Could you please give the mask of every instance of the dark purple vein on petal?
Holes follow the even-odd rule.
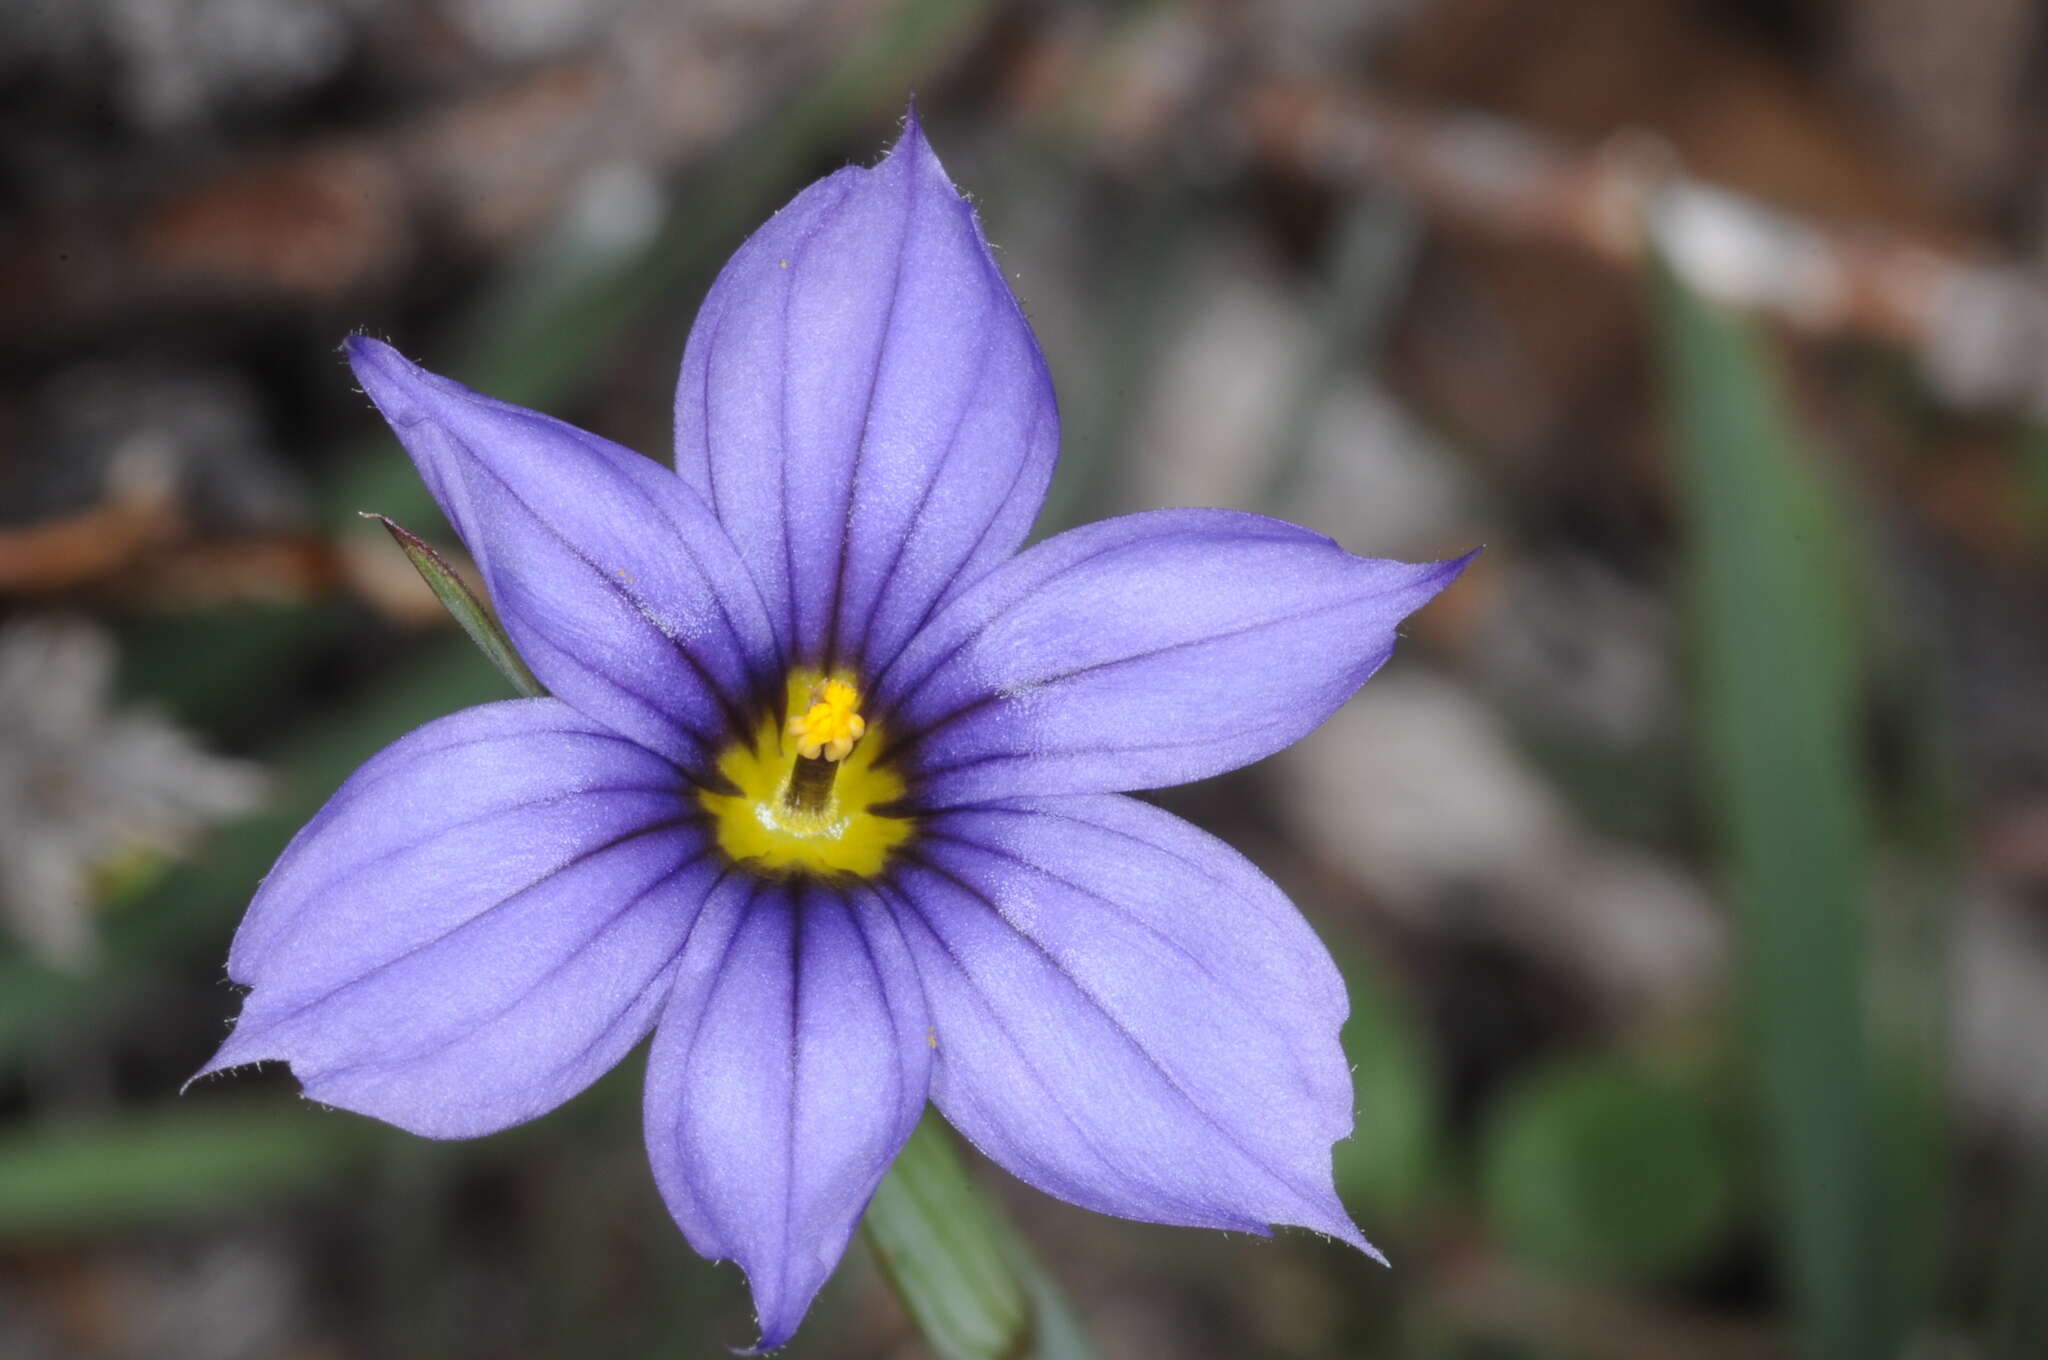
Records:
[[[648,981],[640,990],[643,998],[662,981],[662,975],[675,967],[695,930],[711,895],[733,871],[731,866],[722,867],[707,888],[679,941],[666,955],[660,965],[650,973]],[[604,1042],[631,1013],[630,1004],[608,1025],[603,1033],[589,1041],[571,1057],[551,1070],[550,1077],[581,1060]],[[676,874],[695,864],[699,856],[677,867]]]
[[[912,851],[904,852],[921,867],[950,883],[982,907],[1026,943],[1058,974],[1087,1005],[1099,1014],[1190,1111],[1211,1128],[1267,1180],[1307,1204],[1313,1204],[1319,1196],[1291,1184],[1242,1143],[1239,1137],[1207,1111],[1137,1036],[1038,939],[1009,920],[993,900],[977,886]]]
[[[953,421],[945,446],[931,469],[903,533],[895,540],[889,562],[878,583],[860,639],[860,659],[864,661],[871,641],[874,618],[879,611],[934,491],[958,447],[968,414],[974,409],[976,395],[981,389],[994,348],[995,327],[983,325],[983,340],[978,349],[975,372]],[[928,618],[945,591],[940,590],[927,602],[922,621]],[[899,647],[917,634],[915,626],[899,641]]]
[[[789,891],[790,1024],[788,1045],[789,1073],[786,1152],[782,1202],[781,1250],[777,1254],[781,1275],[778,1293],[785,1308],[788,1304],[793,1209],[796,1196],[798,1113],[802,1076],[803,960],[805,918],[804,885],[800,880]]]
[[[680,874],[704,860],[710,851],[701,850],[664,871],[628,897],[625,903],[611,912],[581,943],[567,950],[534,981],[488,1015],[475,1018],[464,1027],[421,1050],[397,1058],[357,1062],[323,1070],[319,1075],[323,1080],[371,1066],[407,1066],[426,1061],[511,1013],[613,931],[654,893],[670,885]],[[630,1000],[599,1034],[550,1071],[559,1072],[585,1056],[632,1010],[634,1002]],[[641,997],[675,957],[673,952],[663,962],[652,969],[638,991]]]
[[[850,902],[834,894],[832,901],[845,915],[861,947],[865,963],[876,984],[878,1001],[891,1038],[890,1048],[893,1072],[891,1110],[900,1109],[907,1079],[900,1050],[902,1017],[898,1013],[861,913]]]
[[[791,250],[782,298],[779,372],[781,383],[778,410],[780,513],[778,527],[782,539],[788,588],[789,638],[786,660],[792,664],[808,661],[801,646],[798,579],[790,516],[790,466],[792,459],[789,437],[790,376],[794,368],[791,352],[791,312],[802,260],[826,224],[838,214],[851,188],[850,183],[830,207],[822,211]]]
[[[1182,739],[1119,743],[1115,745],[1091,744],[1085,748],[1050,752],[990,751],[945,763],[922,764],[915,767],[915,778],[926,783],[941,777],[1004,763],[1027,763],[1136,755],[1168,751],[1200,750],[1222,741],[1288,728],[1293,719],[1284,712],[1255,725],[1240,724],[1224,737],[1192,742]],[[909,797],[874,809],[879,815],[914,816],[922,813],[961,809],[969,805],[956,802],[924,802]],[[1185,781],[1175,778],[1164,780],[1160,786]],[[1048,796],[1042,789],[1038,794],[1024,793],[1018,796]]]
[[[468,738],[436,746],[426,746],[417,752],[407,752],[405,760],[392,762],[391,768],[378,770],[364,780],[361,771],[337,792],[321,812],[337,813],[397,777],[414,773],[416,761],[474,747],[504,742],[524,743],[534,736],[567,735],[626,746],[666,765],[680,777],[685,773],[674,760],[615,732],[570,725]],[[588,723],[593,722],[564,702],[565,717]],[[527,703],[536,701],[510,699],[497,701],[503,703]],[[648,792],[659,792],[661,787],[649,785]]]
[[[1112,670],[1172,653],[1242,637],[1272,628],[1283,627],[1355,606],[1361,601],[1347,600],[1277,617],[1264,619],[1235,628],[1169,643],[1030,681],[1028,687],[1032,692],[1088,675]],[[943,728],[972,713],[1005,700],[1003,693],[987,693],[976,697],[925,724],[899,733],[892,733],[890,746],[876,758],[878,762],[896,759]]]
[[[286,916],[284,926],[269,933],[275,939],[288,932],[308,909],[344,880],[368,868],[423,849],[434,841],[495,820],[529,812],[585,796],[613,793],[651,793],[666,796],[674,791],[660,788],[641,789],[635,785],[552,793],[544,797],[493,808],[424,834],[419,839],[381,851],[366,859],[351,861],[320,879],[312,887],[295,890],[301,906]],[[703,820],[703,814],[684,812],[675,819],[678,825]]]
[[[614,577],[534,509],[495,469],[472,453],[471,458],[537,526],[661,636],[703,684],[729,725],[728,735],[745,733],[751,726],[732,697],[682,641],[660,625],[651,606]],[[636,695],[653,710],[695,739],[708,755],[718,749],[720,733],[708,733],[680,722],[650,698]],[[737,643],[740,637],[719,603],[729,636]],[[632,694],[631,690],[606,675],[605,679],[621,692]],[[574,654],[551,640],[557,651],[575,661]],[[707,591],[718,604],[716,588]]]
[[[586,847],[526,884],[445,930],[371,966],[363,972],[275,1016],[264,1017],[262,1023],[269,1029],[281,1025],[378,975],[402,962],[438,945],[493,915],[568,870],[639,838],[675,829],[692,819],[676,818],[630,831],[594,846]]]
[[[690,1067],[695,1058],[705,1019],[721,988],[730,980],[728,966],[740,935],[754,914],[754,909],[762,894],[769,886],[766,881],[747,876],[748,891],[745,903],[736,909],[736,922],[721,949],[718,962],[710,973],[705,992],[691,1019],[689,1035],[679,1050],[675,1062],[679,1065],[678,1084],[686,1090],[690,1084]],[[694,1159],[683,1155],[683,1150],[676,1141],[675,1131],[672,1127],[666,1135],[677,1164],[687,1169],[694,1166]],[[710,903],[708,897],[704,909],[709,910]],[[704,1199],[699,1185],[698,1199]]]
[[[1012,464],[1010,480],[1001,496],[995,499],[988,517],[972,542],[958,560],[952,573],[955,579],[951,586],[934,594],[927,602],[917,623],[904,636],[905,644],[917,635],[939,610],[973,584],[958,580],[959,574],[981,549],[1013,499],[1024,473],[1032,462],[1030,451],[1049,414],[1056,417],[1056,405],[1035,405],[1020,444],[1023,452]],[[1031,357],[1048,392],[1052,389],[1050,375],[1034,347]],[[1007,285],[991,262],[983,262],[996,287],[1007,293]],[[1012,296],[1009,306],[1029,336],[1029,325]],[[985,570],[976,580],[990,574]]]
[[[1132,1191],[1142,1192],[1147,1188],[1134,1181],[1115,1158],[1106,1152],[1093,1132],[1075,1118],[998,1009],[986,998],[979,983],[952,944],[925,919],[924,910],[911,901],[912,894],[899,887],[879,883],[873,892],[887,904],[900,932],[906,932],[904,916],[945,956],[963,982],[963,989],[1006,1042],[1019,1067],[1044,1096],[1046,1106],[1054,1111],[1110,1177]],[[942,1037],[935,1060],[942,1065],[947,1061],[945,1045]],[[919,973],[921,984],[924,967],[912,950],[912,968]]]
[[[913,695],[939,671],[976,640],[993,623],[1058,580],[1090,563],[1135,546],[1127,541],[1117,541],[1094,549],[1037,581],[1025,592],[977,627],[964,632],[958,640],[942,654],[927,664],[915,680],[899,684],[895,697],[880,705],[870,724],[888,726]],[[899,653],[877,677],[874,691],[878,697],[883,693],[885,682],[904,653]],[[923,630],[921,626],[911,634],[913,639]]]
[[[892,268],[891,289],[871,365],[860,430],[851,467],[846,480],[846,498],[837,548],[833,595],[826,614],[826,636],[819,668],[829,674],[836,659],[839,629],[839,614],[844,592],[846,570],[861,472],[866,457],[876,395],[884,367],[892,350],[905,264],[914,223],[914,209],[920,169],[919,158],[912,154],[905,173],[904,210]]]
[[[1284,1035],[1266,1022],[1260,997],[1244,990],[1238,978],[1216,969],[1181,942],[1120,901],[1050,867],[1003,848],[942,828],[942,819],[937,819],[924,832],[926,841],[939,841],[975,850],[1030,871],[1104,907],[1196,968],[1202,975],[1237,1002],[1247,1019],[1284,1039]],[[1039,810],[982,806],[974,810],[975,816],[1006,815],[1049,821],[1077,821]],[[1163,853],[1171,854],[1156,843],[1095,821],[1081,824],[1110,833],[1119,839]],[[1313,1084],[1292,1044],[1282,1044],[1289,1061],[1304,1083]]]

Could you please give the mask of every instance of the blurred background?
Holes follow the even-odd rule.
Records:
[[[694,1259],[657,1200],[639,1140],[639,1057],[559,1113],[478,1144],[434,1144],[302,1102],[282,1070],[181,1088],[237,1009],[222,962],[241,908],[284,840],[363,757],[425,719],[507,693],[364,510],[454,545],[336,348],[363,328],[441,371],[666,457],[672,379],[697,299],[751,227],[813,177],[886,148],[911,91],[1035,323],[1063,397],[1064,459],[1040,533],[1141,506],[1217,503],[1294,517],[1369,555],[1434,558],[1488,545],[1376,680],[1310,740],[1254,769],[1157,797],[1242,848],[1296,897],[1350,975],[1360,1128],[1336,1153],[1341,1191],[1394,1270],[1298,1232],[1267,1242],[1109,1221],[1050,1201],[976,1165],[1107,1357],[2038,1357],[2048,1354],[2048,424],[2048,14],[2026,0],[1402,0],[1026,5],[932,0],[6,0],[0,31],[0,1357],[706,1356],[754,1338],[739,1272]],[[854,1249],[788,1354],[822,1359],[927,1353],[866,1254]]]

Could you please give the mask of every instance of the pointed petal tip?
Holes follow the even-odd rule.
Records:
[[[203,1079],[216,1074],[221,1070],[217,1054],[214,1059],[210,1060],[185,1080],[178,1088],[178,1095],[183,1096],[188,1094],[191,1088]]]
[[[1440,590],[1459,577],[1485,549],[1483,543],[1455,557],[1417,564],[1425,580],[1433,589]]]
[[[785,1291],[778,1291],[774,1296],[766,1298],[755,1287],[756,1274],[740,1264],[756,1306],[756,1325],[760,1335],[752,1347],[729,1347],[732,1354],[744,1356],[767,1355],[779,1350],[790,1342],[809,1309],[811,1297],[792,1307]]]
[[[411,365],[388,343],[359,330],[350,334],[343,342],[341,347],[351,366],[360,375],[365,366]]]
[[[1384,1253],[1361,1232],[1340,1204],[1333,1206],[1329,1212],[1318,1215],[1316,1221],[1297,1225],[1355,1248],[1382,1266],[1391,1268],[1391,1263]]]
[[[1485,545],[1479,545],[1456,557],[1414,564],[1408,588],[1416,592],[1414,608],[1418,608],[1452,584],[1484,550]]]
[[[344,342],[343,348],[357,382],[379,410],[394,426],[408,423],[419,414],[413,395],[419,391],[421,370],[391,345],[358,331]]]
[[[1385,1254],[1374,1244],[1344,1215],[1337,1220],[1342,1230],[1326,1229],[1333,1238],[1358,1250],[1381,1266],[1391,1268],[1391,1263]]]
[[[908,153],[929,170],[936,171],[941,182],[957,196],[958,192],[936,154],[924,129],[914,93],[909,100],[898,137],[884,158],[884,164],[895,160],[899,153]]]
[[[764,1327],[760,1338],[754,1345],[746,1347],[727,1347],[729,1353],[736,1356],[749,1357],[769,1355],[781,1349],[793,1338],[794,1326],[781,1326],[772,1331]]]
[[[192,1074],[179,1088],[181,1096],[201,1080],[236,1068],[255,1065],[279,1055],[249,1051],[256,1046],[245,1026],[238,1022],[227,1038],[205,1064]]]

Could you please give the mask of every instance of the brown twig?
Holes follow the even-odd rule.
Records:
[[[25,594],[55,591],[99,580],[131,565],[181,532],[181,519],[170,487],[156,465],[131,459],[115,466],[109,479],[107,498],[100,504],[70,516],[0,531],[0,592]]]
[[[1623,134],[1592,150],[1576,151],[1503,120],[1473,113],[1436,113],[1406,108],[1335,87],[1276,84],[1252,88],[1243,105],[1257,154],[1277,165],[1339,189],[1397,186],[1435,215],[1496,236],[1574,247],[1623,267],[1641,268],[1656,252],[1704,295],[1821,334],[1872,339],[1916,350],[1932,388],[1958,406],[2016,408],[2048,416],[2048,289],[2019,265],[1971,259],[1875,225],[1817,224],[1685,173],[1672,149],[1646,134]]]

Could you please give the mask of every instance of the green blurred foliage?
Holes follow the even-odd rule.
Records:
[[[332,1194],[344,1175],[365,1157],[372,1133],[364,1124],[274,1102],[243,1099],[232,1105],[218,1103],[174,1107],[94,1124],[60,1124],[12,1131],[0,1137],[0,1245],[130,1231],[138,1228],[201,1221],[291,1195]]]
[[[1489,1218],[1507,1244],[1527,1261],[1549,1270],[1629,1282],[1667,1279],[1698,1265],[1726,1233],[1736,1201],[1737,1155],[1711,1104],[1670,1080],[1651,1076],[1618,1058],[1578,1059],[1544,1068],[1524,1079],[1488,1122],[1478,1173]]]
[[[1440,1173],[1437,1161],[1445,1138],[1433,1065],[1416,1028],[1399,1007],[1396,995],[1360,960],[1351,960],[1345,970],[1353,1007],[1341,1038],[1352,1066],[1358,1114],[1352,1136],[1336,1145],[1334,1157],[1337,1188],[1370,1236],[1378,1236],[1382,1225],[1399,1230],[1412,1225],[1427,1208]]]

